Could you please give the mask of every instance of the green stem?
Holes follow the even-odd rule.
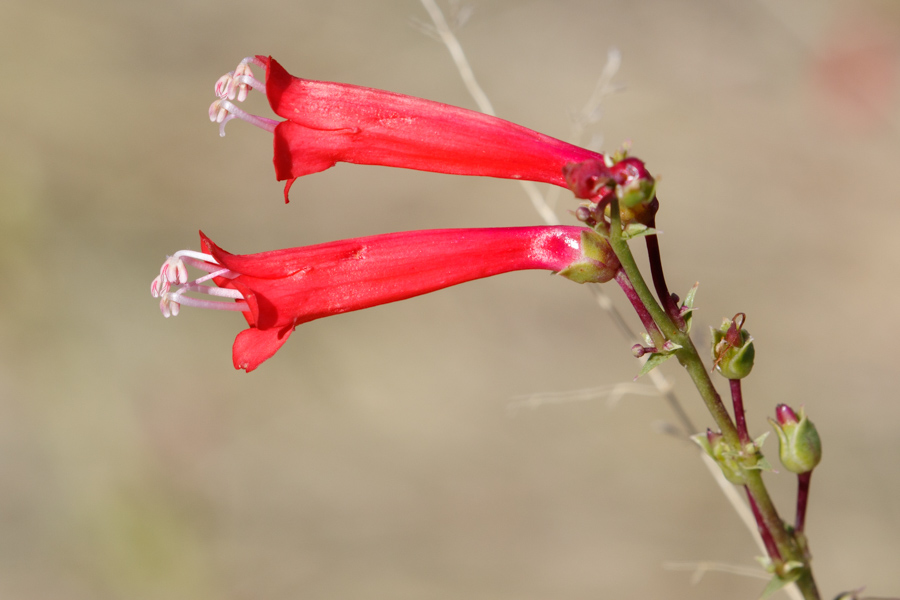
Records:
[[[623,235],[618,200],[613,198],[610,207],[610,227],[609,242],[623,269],[626,273],[636,293],[659,328],[668,340],[683,347],[676,352],[676,357],[689,373],[721,432],[730,445],[739,447],[739,438],[734,424],[712,382],[689,336],[678,328],[655,299],[640,271],[628,244]]]
[[[677,328],[653,296],[644,279],[637,265],[626,240],[622,234],[622,230],[618,199],[614,198],[610,204],[610,213],[611,217],[609,239],[609,243],[629,278],[635,291],[655,322],[667,339],[672,339],[673,334],[677,332]]]
[[[610,225],[609,242],[637,295],[664,336],[672,342],[682,347],[674,353],[689,374],[727,443],[735,448],[743,448],[737,428],[714,386],[707,370],[689,335],[678,328],[654,297],[646,283],[623,236],[618,198],[610,202]],[[756,469],[747,469],[746,487],[755,502],[760,514],[761,524],[768,529],[781,557],[772,557],[777,570],[782,568],[785,561],[796,561],[804,565],[796,584],[806,600],[819,600],[820,597],[807,560],[793,536],[789,534],[774,505],[763,482],[761,472]]]
[[[676,356],[691,378],[723,436],[726,442],[733,447],[737,448],[741,447],[740,438],[736,427],[732,419],[713,384],[708,372],[691,339],[688,335],[679,331],[673,341],[683,347],[676,352]]]

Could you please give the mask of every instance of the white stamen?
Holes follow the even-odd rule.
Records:
[[[196,282],[191,282],[179,287],[176,291],[169,294],[179,297],[190,291],[193,292],[204,293],[212,296],[233,299],[243,300],[243,295],[237,290],[229,288],[224,288],[202,285]]]
[[[274,131],[279,122],[274,120],[249,114],[239,108],[227,99],[221,98],[212,103],[209,109],[209,116],[211,121],[220,124],[220,136],[224,137],[225,133],[224,128],[227,122],[236,117],[271,133]]]
[[[182,250],[167,258],[160,270],[160,275],[155,278],[151,284],[151,296],[160,298],[160,310],[164,317],[177,316],[182,305],[222,310],[247,311],[249,307],[241,293],[235,289],[202,284],[217,277],[232,279],[237,278],[240,274],[222,267],[211,255],[190,250]],[[185,296],[189,292],[205,294],[210,296],[233,300],[238,302],[206,300]],[[187,264],[207,273],[192,281],[188,279]]]
[[[248,311],[249,307],[247,303],[243,301],[235,302],[226,302],[210,300],[205,300],[191,297],[177,294],[168,294],[165,299],[161,302],[161,309],[163,301],[169,305],[169,309],[171,316],[176,316],[181,305],[197,308],[203,308],[217,310],[242,311]],[[168,318],[165,308],[163,310],[163,315]]]
[[[217,80],[215,87],[215,93],[220,98],[225,98],[242,102],[246,99],[251,89],[259,91],[265,92],[265,84],[254,78],[250,64],[265,68],[265,64],[254,56],[243,59],[236,68],[235,70],[224,75]]]

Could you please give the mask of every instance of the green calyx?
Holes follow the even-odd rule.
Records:
[[[654,198],[656,184],[653,179],[639,178],[627,185],[617,186],[616,190],[616,194],[620,201],[621,206],[628,208],[632,208],[639,204],[648,203]]]
[[[583,259],[571,264],[564,269],[558,272],[558,274],[578,283],[604,283],[614,278],[620,266],[619,262],[606,239],[594,231],[581,231],[581,246]]]
[[[707,429],[706,433],[697,434],[691,437],[719,466],[723,474],[728,481],[736,485],[746,485],[748,478],[747,472],[755,470],[770,470],[769,464],[761,454],[759,450],[766,436],[762,436],[754,442],[746,444],[743,448],[733,446],[726,442],[722,434]]]
[[[747,481],[747,476],[744,468],[739,460],[739,451],[731,447],[723,438],[721,434],[708,431],[704,434],[697,434],[691,437],[719,466],[728,481],[736,485],[744,485]]]
[[[781,423],[770,417],[769,421],[779,438],[779,455],[781,462],[786,469],[797,474],[807,473],[813,470],[821,460],[822,452],[821,441],[816,428],[806,415],[804,409],[801,407],[797,416],[797,421],[791,420]]]
[[[710,328],[713,340],[712,349],[712,357],[716,370],[728,379],[741,379],[747,376],[751,371],[754,363],[755,353],[753,339],[747,331],[741,328],[744,320],[744,315],[740,312],[733,320],[725,319],[720,329]]]

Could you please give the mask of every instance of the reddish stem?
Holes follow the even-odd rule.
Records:
[[[808,498],[810,482],[812,471],[798,474],[798,485],[797,504],[795,522],[795,532],[802,533],[804,529]]]
[[[664,344],[665,339],[653,319],[646,307],[635,290],[624,269],[620,268],[616,275],[615,279],[633,306],[643,325],[650,336],[657,350],[661,350]]]
[[[658,236],[654,234],[645,236],[647,250],[652,279],[657,296],[662,304],[663,308],[680,330],[684,331],[685,327],[685,323],[678,306],[668,289],[663,270]],[[648,225],[655,228],[655,216]]]
[[[752,441],[748,432],[746,423],[742,397],[741,383],[741,379],[729,379],[734,410],[735,422],[741,444],[748,444]]]
[[[765,523],[762,515],[748,487],[744,486],[752,510],[757,523],[758,530],[768,553],[772,559],[779,562],[783,560],[776,543],[771,533]]]

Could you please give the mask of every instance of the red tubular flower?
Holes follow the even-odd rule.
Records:
[[[200,232],[203,252],[181,251],[168,259],[150,288],[166,317],[176,314],[181,305],[240,310],[250,327],[238,334],[233,347],[234,366],[251,372],[280,348],[297,325],[320,318],[410,298],[472,280],[517,270],[542,269],[560,273],[578,282],[605,282],[617,275],[619,265],[606,242],[585,228],[565,226],[417,231],[388,234],[248,255],[233,255],[220,248]],[[229,299],[224,302],[186,297],[187,292],[204,293]],[[188,281],[186,264],[209,273],[195,281]],[[211,279],[218,287],[201,285]]]
[[[220,98],[210,108],[210,119],[223,124],[236,116],[274,133],[274,164],[278,181],[286,181],[285,198],[295,178],[327,169],[339,162],[398,167],[451,174],[484,176],[544,182],[566,187],[563,167],[569,163],[604,159],[603,155],[573,145],[492,116],[436,102],[380,90],[345,84],[307,80],[293,77],[272,57],[255,56],[244,59],[235,71],[224,76],[217,82],[216,91]],[[231,100],[243,101],[250,88],[264,91],[274,112],[287,120],[279,122],[249,115],[233,104]],[[265,84],[253,78],[249,64],[266,68]]]

